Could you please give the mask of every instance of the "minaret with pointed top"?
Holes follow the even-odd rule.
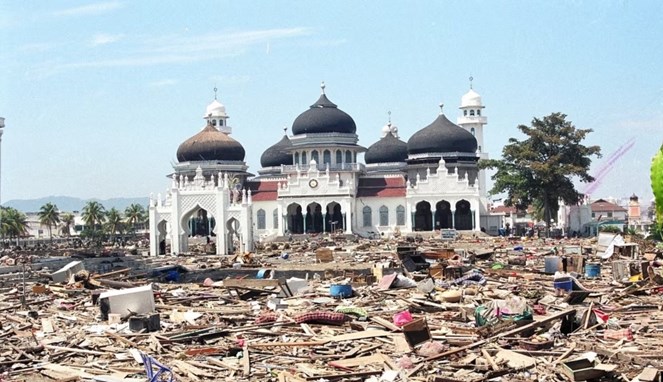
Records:
[[[226,113],[225,106],[217,100],[217,93],[218,89],[214,86],[214,100],[208,105],[206,109],[206,113],[204,117],[209,123],[220,131],[226,134],[232,134],[232,127],[228,126],[227,121],[229,117]]]
[[[457,120],[457,124],[474,135],[477,141],[477,153],[481,159],[488,159],[488,154],[485,150],[483,139],[483,131],[484,127],[487,123],[487,119],[483,112],[484,108],[481,97],[477,92],[473,90],[473,77],[469,77],[470,85],[470,89],[466,94],[462,96],[460,109],[462,113]],[[480,170],[479,175],[479,182],[480,194],[483,198],[487,196],[485,170]]]

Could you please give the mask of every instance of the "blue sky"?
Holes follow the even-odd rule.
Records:
[[[461,96],[469,89],[468,76],[474,76],[474,89],[482,95],[488,122],[484,140],[491,157],[498,158],[509,137],[519,137],[516,126],[559,110],[579,127],[595,129],[585,143],[602,145],[604,158],[594,161],[593,172],[599,171],[611,153],[635,137],[635,146],[618,160],[597,189],[593,197],[638,195],[649,201],[649,161],[663,141],[663,1],[412,1],[319,1],[206,1],[184,2],[142,1],[0,1],[0,116],[7,118],[2,147],[2,201],[56,195],[107,198],[119,196],[143,196],[164,191],[178,145],[205,126],[202,117],[218,86],[219,100],[226,105],[234,137],[245,146],[250,171],[258,171],[261,152],[281,138],[284,128],[318,98],[320,81],[325,81],[329,98],[356,120],[361,145],[368,146],[378,140],[389,110],[404,140],[434,120],[443,101],[446,114],[455,121]]]

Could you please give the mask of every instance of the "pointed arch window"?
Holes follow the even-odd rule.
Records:
[[[379,212],[379,218],[380,226],[388,226],[389,224],[389,212],[388,207],[387,207],[383,205],[383,206],[380,207]]]
[[[302,163],[303,165],[307,165],[308,163],[307,158],[307,154],[306,152],[302,152],[301,156],[302,158]]]
[[[300,157],[299,152],[295,152],[294,157],[294,163],[296,164],[300,164]]]
[[[397,205],[396,211],[397,217],[396,215],[397,220],[396,224],[400,226],[404,226],[405,224],[405,207],[401,205],[399,205],[398,207]]]
[[[471,132],[473,136],[475,136],[475,132],[476,134],[475,129],[476,128],[471,128],[470,131]]]
[[[470,116],[474,116],[475,115],[475,111],[474,110],[470,110]]]
[[[477,115],[477,116],[481,116],[481,110],[480,109],[476,111]]]
[[[266,227],[266,217],[265,212],[263,209],[259,209],[257,212],[257,228],[260,229],[265,229]]]
[[[317,150],[313,150],[311,154],[311,159],[314,160],[315,160],[316,164],[319,164],[319,154]]]
[[[463,110],[463,115],[466,116],[467,116],[467,110]]]
[[[352,158],[352,154],[350,150],[347,150],[345,154],[345,163],[353,163]]]
[[[343,155],[341,150],[337,150],[336,153],[336,164],[341,164],[343,161]]]
[[[331,164],[331,153],[329,150],[325,150],[323,153],[323,163],[326,164]]]
[[[362,211],[363,219],[363,227],[371,227],[372,225],[372,211],[370,207],[369,206],[365,206]]]
[[[275,208],[273,212],[273,227],[274,229],[278,229],[279,225],[279,217],[278,208]]]

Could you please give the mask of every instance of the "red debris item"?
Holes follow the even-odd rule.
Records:
[[[595,315],[598,321],[605,323],[609,320],[610,316],[606,313],[601,310],[597,309],[592,309],[592,311]]]
[[[304,323],[317,323],[337,325],[341,325],[349,319],[344,313],[328,312],[317,311],[319,312],[311,312],[302,314],[295,317],[295,322],[299,324]]]
[[[546,313],[546,309],[544,305],[540,304],[536,304],[534,305],[533,306],[533,311],[538,315],[545,315]]]
[[[278,315],[274,313],[265,313],[261,315],[256,319],[255,323],[258,324],[268,323],[277,321],[278,317]]]
[[[393,315],[393,322],[395,325],[400,327],[412,321],[413,319],[409,311],[405,310],[406,311],[399,312]]]
[[[616,340],[620,340],[624,339],[630,341],[634,340],[633,339],[633,334],[630,328],[625,329],[615,330],[610,329],[606,329],[604,332],[604,339]]]

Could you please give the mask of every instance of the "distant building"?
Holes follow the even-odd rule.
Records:
[[[591,207],[592,219],[596,221],[608,220],[615,221],[626,222],[628,217],[628,213],[627,209],[614,203],[607,201],[603,199],[599,199],[591,203]]]

